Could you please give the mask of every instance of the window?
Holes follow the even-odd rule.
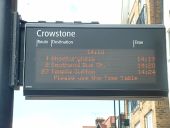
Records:
[[[141,125],[139,121],[135,126],[135,128],[141,128]]]
[[[140,10],[142,10],[142,9],[145,4],[145,0],[141,0],[139,1],[140,3]]]
[[[139,101],[135,100],[133,100],[130,102],[131,112],[137,111],[136,110],[139,106]]]
[[[145,128],[153,128],[153,124],[152,115],[152,111],[150,111],[150,112],[146,114],[145,119]]]

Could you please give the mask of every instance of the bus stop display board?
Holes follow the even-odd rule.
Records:
[[[66,24],[44,23],[27,23],[25,27],[25,43],[24,88],[24,95],[27,96],[79,96],[106,97],[111,96],[149,97],[163,97],[168,95],[167,70],[166,50],[165,31],[164,27],[159,25],[145,26],[121,26],[111,25],[89,24]]]

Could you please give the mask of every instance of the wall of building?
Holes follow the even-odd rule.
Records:
[[[147,7],[148,17],[148,24],[158,24],[162,23],[161,16],[161,0],[146,0]]]
[[[149,24],[161,24],[162,22],[162,17],[161,12],[162,14],[161,10],[162,12],[161,7],[162,9],[161,4],[161,0],[145,0],[145,2],[141,2],[141,0],[135,0],[135,1],[131,9],[130,9],[131,11],[129,12],[128,23],[131,24],[135,24],[142,9],[144,3],[146,5],[147,21],[146,23]]]
[[[150,112],[152,112],[152,122],[153,128],[170,128],[170,118],[169,103],[167,99],[163,99],[165,100],[155,101],[141,101],[138,108],[137,107],[135,111],[131,113],[131,128],[135,128],[135,125],[140,122],[140,124],[141,128],[145,128],[146,122],[146,115]]]
[[[155,108],[156,120],[157,128],[170,128],[170,112],[168,99],[163,99],[165,100],[157,101],[155,103]]]
[[[135,1],[130,12],[129,13],[128,23],[131,24],[136,24],[136,22],[138,18],[140,12],[139,11],[139,3],[138,5],[139,1],[140,0],[135,0]]]
[[[142,101],[144,102],[140,102],[138,108],[137,106],[136,110],[131,113],[131,128],[135,128],[135,125],[140,122],[140,124],[141,128],[145,128],[145,117],[148,113],[148,112],[152,111],[153,121],[154,126],[152,127],[156,128],[156,120],[155,116],[156,118],[155,108],[154,103],[155,105],[154,101]]]

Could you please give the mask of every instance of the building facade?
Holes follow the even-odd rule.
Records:
[[[97,118],[95,121],[96,126],[83,126],[83,128],[117,128],[116,125],[116,117],[114,116],[109,116],[106,120],[102,118]]]
[[[169,99],[167,98],[164,99],[156,101],[136,101],[138,100],[127,101],[126,105],[127,105],[125,110],[129,111],[124,113],[130,113],[126,115],[129,116],[130,120],[130,128],[170,128],[170,118]],[[128,9],[126,8],[125,10],[129,10],[125,14],[123,10],[122,12],[122,23],[133,24],[162,24],[165,22],[165,18],[163,18],[163,14],[164,10],[163,11],[163,6],[168,6],[167,3],[165,5],[165,1],[161,0],[132,0],[133,3],[127,2],[127,0],[122,0],[122,6],[123,6],[126,7],[124,4],[129,4],[126,6],[130,8]],[[166,24],[170,24],[170,20],[168,20]],[[168,29],[166,34],[170,34],[168,32],[170,29]],[[122,7],[122,11],[124,8]]]
[[[131,128],[169,128],[170,126],[170,119],[169,104],[168,100],[163,100],[159,101],[138,101],[138,102],[137,106],[133,107],[130,118]]]
[[[162,24],[163,22],[163,4],[163,0],[122,0],[122,23],[135,24]]]

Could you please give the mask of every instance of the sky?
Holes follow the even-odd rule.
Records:
[[[67,22],[80,21],[84,22],[99,21],[100,23],[113,24],[119,24],[121,19],[121,0],[117,1],[118,0],[18,0],[18,10],[22,15],[22,19],[29,21],[51,21],[49,22],[58,21],[63,21]]]
[[[82,126],[94,126],[95,124],[95,119],[98,118],[102,118],[106,119],[114,114],[114,101],[110,100],[25,100],[25,98],[21,90],[19,91],[15,91],[14,110],[13,128],[60,128],[66,128],[70,127],[75,128],[82,128]],[[118,101],[116,101],[116,106],[118,109]],[[121,102],[122,107],[123,106],[123,102]],[[123,110],[120,111],[123,112]],[[118,110],[117,113],[118,115]]]
[[[13,128],[69,128],[67,127],[76,128],[82,128],[82,126],[95,125],[95,119],[99,117],[106,119],[114,114],[114,102],[111,100],[51,100],[25,100],[25,97],[23,95],[23,90],[22,87],[19,91],[15,91],[14,105],[14,109]],[[120,24],[121,16],[121,1],[115,0],[18,0],[18,11],[21,16],[23,20],[31,22],[44,21],[52,22],[59,21],[70,22],[79,21],[86,22],[97,21],[102,24]],[[117,107],[118,102],[116,100],[116,105]],[[122,107],[124,102],[121,102]]]

